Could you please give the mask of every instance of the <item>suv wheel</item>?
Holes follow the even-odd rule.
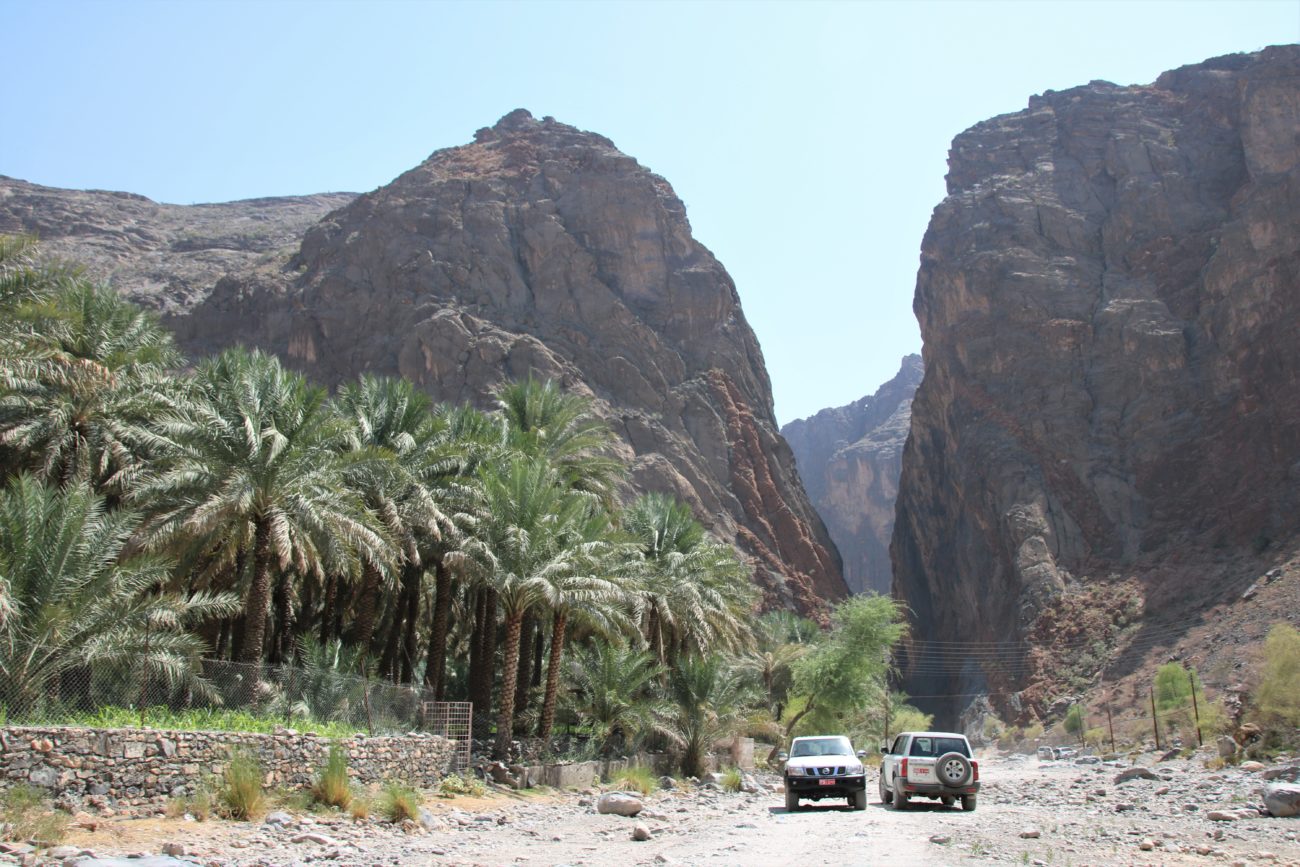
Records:
[[[799,799],[796,793],[787,789],[785,796],[785,803],[787,812],[796,812],[799,808]]]
[[[892,791],[885,785],[883,772],[878,778],[878,788],[881,802],[886,805],[892,804],[893,796]]]
[[[970,795],[962,795],[962,809],[965,811],[974,811],[976,808],[976,795],[972,794]]]
[[[867,805],[867,796],[865,788],[855,792],[849,799],[851,808],[856,811],[862,811],[866,809]]]
[[[908,793],[902,790],[901,785],[896,785],[893,794],[893,805],[895,810],[903,810],[908,808],[910,797]]]
[[[942,784],[949,787],[961,787],[966,785],[970,782],[972,775],[972,767],[969,759],[957,752],[949,752],[938,758],[935,763],[936,775]]]

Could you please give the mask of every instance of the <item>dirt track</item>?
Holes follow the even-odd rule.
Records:
[[[735,864],[739,865],[1040,863],[1053,865],[1146,864],[1300,864],[1300,819],[1240,818],[1226,822],[1208,819],[1208,812],[1223,809],[1247,815],[1258,799],[1259,776],[1233,769],[1211,773],[1192,760],[1154,765],[1162,777],[1115,785],[1116,767],[1043,764],[1032,760],[984,760],[979,808],[971,814],[924,800],[901,812],[879,804],[871,776],[870,803],[865,813],[828,803],[787,814],[773,775],[758,777],[764,793],[732,794],[704,790],[665,792],[648,797],[644,813],[633,819],[595,813],[593,793],[500,793],[485,799],[430,800],[436,830],[399,829],[382,823],[299,816],[287,829],[252,823],[118,820],[72,841],[101,855],[160,851],[164,841],[181,841],[195,862],[216,865],[292,865],[311,863],[369,866],[422,864],[547,865]],[[651,832],[651,840],[636,843],[630,836],[639,822]],[[324,842],[301,838],[321,834]]]

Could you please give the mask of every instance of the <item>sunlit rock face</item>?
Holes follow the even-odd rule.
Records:
[[[925,377],[912,406],[911,436],[905,450],[892,549],[895,593],[913,612],[915,649],[903,663],[912,694],[956,696],[928,702],[945,716],[982,689],[1011,694],[1042,673],[1015,663],[983,666],[977,658],[936,665],[920,653],[923,643],[952,640],[1013,642],[1030,634],[1046,611],[1085,585],[1138,577],[1148,622],[1181,623],[1232,591],[1206,563],[1263,558],[1294,543],[1300,515],[1300,46],[1214,59],[1166,73],[1150,86],[1120,87],[1102,82],[1031,98],[1028,109],[979,124],[955,138],[949,157],[948,196],[936,209],[923,242],[915,305],[924,340]]]
[[[821,516],[843,558],[845,580],[854,593],[870,591],[888,595],[893,581],[889,554],[903,450],[910,425],[911,401],[924,371],[920,356],[912,355],[904,359],[898,374],[874,393],[846,406],[822,410],[813,416],[783,425],[782,432],[795,454],[796,463],[811,500]]]

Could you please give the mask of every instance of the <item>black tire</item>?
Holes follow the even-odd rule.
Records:
[[[894,789],[893,796],[893,807],[897,810],[904,810],[908,808],[910,798],[909,794],[901,789],[901,785],[896,783]]]
[[[970,783],[973,773],[971,762],[966,756],[956,752],[947,752],[936,760],[934,768],[936,779],[945,786],[955,788],[964,787]]]
[[[799,810],[799,799],[797,794],[787,788],[785,795],[785,801],[786,811],[791,813]]]
[[[855,792],[849,799],[849,804],[854,811],[862,811],[866,809],[867,805],[867,794],[864,786],[864,788]]]
[[[893,799],[893,792],[885,785],[883,772],[878,778],[878,788],[881,802],[886,805],[892,804]]]
[[[954,796],[942,796],[941,801],[944,806],[949,807],[953,806],[955,800]]]
[[[964,811],[970,812],[976,810],[976,795],[971,794],[969,795],[963,795],[961,799],[963,812]]]

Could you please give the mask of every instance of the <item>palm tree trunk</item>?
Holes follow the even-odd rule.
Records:
[[[273,595],[273,616],[269,660],[272,665],[278,665],[283,663],[287,638],[289,614],[289,583],[290,579],[287,571],[282,569],[274,586]]]
[[[477,633],[480,642],[479,655],[480,662],[474,700],[477,714],[483,717],[490,717],[492,712],[493,688],[495,677],[495,670],[497,592],[489,588],[484,591],[482,597],[482,621]]]
[[[661,638],[660,621],[657,610],[651,606],[647,619],[647,635],[650,651],[657,662],[664,662],[663,650]]]
[[[435,560],[435,600],[424,677],[425,684],[433,689],[434,701],[443,701],[445,696],[445,673],[448,624],[452,593],[450,572],[440,557]]]
[[[507,612],[505,624],[505,642],[503,656],[503,672],[496,741],[494,753],[496,758],[503,761],[509,759],[509,750],[513,736],[516,679],[518,673],[520,642],[524,612]]]
[[[536,632],[534,638],[533,661],[533,671],[530,680],[530,686],[535,687],[542,685],[542,669],[545,643],[543,632],[540,628]]]
[[[549,738],[553,727],[567,623],[567,612],[558,609],[553,617],[550,659],[548,665],[545,695],[541,716],[538,735],[545,743]]]
[[[403,580],[407,587],[406,607],[404,613],[404,628],[400,654],[401,665],[400,682],[407,685],[413,681],[415,660],[417,649],[417,631],[420,609],[423,568],[413,564],[406,564],[403,575]]]
[[[379,601],[379,588],[383,576],[377,565],[367,561],[363,567],[363,581],[358,595],[355,640],[357,645],[367,654],[373,636]]]
[[[537,626],[536,618],[530,613],[525,615],[521,632],[520,647],[520,657],[516,680],[515,697],[514,702],[516,713],[521,714],[527,711],[529,691],[529,681],[531,677],[533,648],[533,634]]]
[[[245,607],[244,632],[239,661],[248,664],[261,664],[265,638],[265,628],[270,599],[271,585],[271,558],[270,525],[263,519],[258,519],[255,530],[253,574]]]
[[[327,644],[330,640],[335,618],[335,610],[340,580],[339,575],[331,574],[326,578],[325,595],[322,614],[320,632],[320,640],[322,644]]]

